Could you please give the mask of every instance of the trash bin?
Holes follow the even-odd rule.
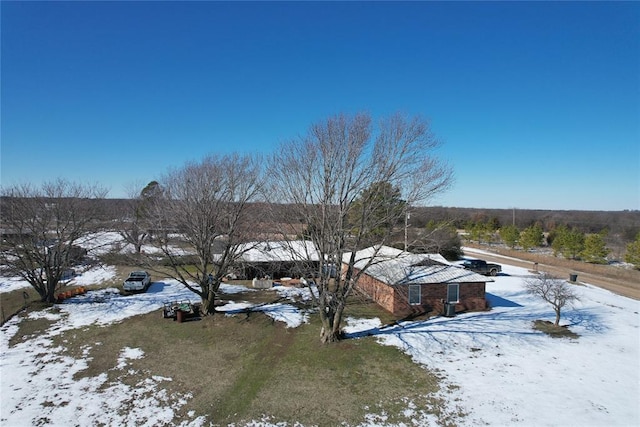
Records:
[[[176,318],[178,323],[182,323],[184,319],[184,314],[185,314],[183,310],[178,309],[176,312]]]
[[[576,282],[577,280],[577,274],[575,273],[571,273],[570,276],[570,282]]]

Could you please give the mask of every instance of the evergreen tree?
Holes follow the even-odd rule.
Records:
[[[625,261],[634,265],[636,269],[640,269],[640,233],[638,233],[634,242],[629,243],[626,247],[627,251],[625,255]]]
[[[388,234],[397,223],[399,218],[403,218],[408,204],[402,199],[400,189],[387,182],[376,182],[362,192],[359,198],[354,201],[348,213],[348,221],[354,228],[353,232],[356,233],[362,232],[372,243],[379,241],[380,237]],[[362,218],[368,218],[368,226],[366,230],[360,230],[357,227],[363,223]]]
[[[497,217],[493,217],[488,221],[487,222],[487,226],[488,226],[490,230],[494,232],[499,230],[501,225],[500,222],[500,221]]]
[[[550,232],[549,238],[551,242],[551,248],[552,246],[554,256],[559,256],[557,255],[562,254],[565,243],[566,235],[568,231],[567,227],[564,225],[560,225]]]
[[[523,230],[520,234],[520,238],[519,240],[520,244],[524,250],[528,250],[534,247],[541,246],[544,238],[543,231],[540,225],[536,224]]]
[[[464,227],[466,232],[465,236],[466,240],[471,241],[477,241],[478,239],[478,232],[476,228],[476,223],[472,222],[467,222]]]
[[[554,231],[554,237],[552,243],[552,247],[554,251],[554,255],[557,256],[560,252],[566,259],[577,259],[580,254],[584,249],[584,244],[585,238],[584,233],[574,228],[569,230],[566,226],[562,225]]]
[[[602,264],[606,264],[606,257],[610,251],[606,246],[604,239],[608,230],[604,230],[596,234],[590,234],[585,237],[584,243],[584,247],[581,253],[582,257],[586,262]]]
[[[515,248],[519,241],[520,236],[520,232],[516,226],[512,225],[508,225],[502,228],[501,228],[499,233],[502,240],[506,244],[511,248]]]
[[[584,247],[585,235],[580,231],[574,228],[569,231],[566,236],[565,245],[563,252],[563,257],[570,259],[578,259],[580,253],[583,251]]]
[[[120,220],[118,226],[120,234],[126,242],[134,247],[136,254],[140,254],[144,243],[152,238],[152,222],[150,209],[153,203],[162,196],[162,188],[157,181],[152,181],[142,189],[140,193],[127,201],[128,215]]]
[[[487,223],[481,222],[474,222],[469,224],[466,228],[467,232],[468,232],[467,239],[471,241],[477,241],[478,243],[487,242],[490,240],[491,232],[490,227]]]

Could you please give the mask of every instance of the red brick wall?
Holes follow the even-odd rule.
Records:
[[[460,303],[456,307],[457,310],[464,310],[471,311],[484,310],[487,308],[485,292],[486,290],[486,285],[483,281],[479,283],[475,282],[473,283],[462,283],[460,286],[460,293],[459,297]]]
[[[443,302],[447,296],[447,284],[421,284],[421,305],[409,305],[408,300],[408,286],[390,286],[365,274],[359,278],[356,288],[371,298],[382,307],[396,316],[404,317],[413,313],[436,311],[444,312]],[[459,302],[456,306],[456,311],[486,310],[485,286],[483,282],[473,283],[461,283],[459,290]]]
[[[395,294],[393,288],[365,274],[359,277],[356,288],[372,299],[378,304],[389,312],[394,313],[394,300]]]

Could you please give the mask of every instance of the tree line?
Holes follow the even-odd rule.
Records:
[[[545,231],[539,223],[535,223],[525,228],[521,229],[512,224],[501,226],[495,221],[486,222],[469,222],[465,227],[466,239],[482,243],[502,243],[513,249],[521,249],[527,251],[539,247],[550,247],[553,251],[554,256],[561,256],[568,259],[600,264],[606,264],[611,251],[607,246],[606,239],[610,231],[606,228],[596,232],[586,233],[575,227],[570,227],[564,224],[559,225],[549,231]],[[636,268],[640,268],[640,231],[633,241],[626,243],[625,248],[624,261],[633,264]]]
[[[633,241],[640,230],[640,210],[612,211],[552,210],[523,209],[515,208],[507,209],[469,208],[434,206],[418,207],[412,209],[412,224],[418,227],[423,227],[430,221],[450,221],[459,229],[463,229],[470,223],[492,223],[498,228],[508,225],[516,225],[520,230],[537,223],[546,231],[552,230],[560,225],[578,229],[585,233],[597,233],[606,228],[610,235],[619,235],[622,241],[626,243]]]

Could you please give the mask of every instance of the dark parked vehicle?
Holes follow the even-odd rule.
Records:
[[[501,270],[501,266],[497,264],[488,263],[483,260],[467,260],[462,264],[464,268],[475,272],[481,274],[485,275],[496,276]]]

